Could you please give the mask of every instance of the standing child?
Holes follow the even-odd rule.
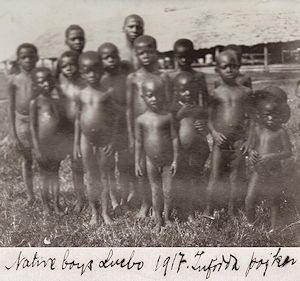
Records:
[[[156,224],[154,230],[158,233],[163,225],[162,218],[162,212],[164,211],[165,225],[172,225],[170,218],[172,207],[172,199],[173,193],[172,176],[176,174],[178,155],[178,139],[176,131],[174,127],[174,123],[172,114],[164,110],[164,83],[158,76],[149,76],[143,82],[142,87],[143,97],[147,106],[146,112],[137,117],[136,122],[135,162],[136,175],[139,177],[143,175],[143,170],[140,164],[143,152],[146,158],[146,169],[152,192],[152,205]]]
[[[134,47],[135,53],[141,65],[141,67],[136,71],[128,75],[126,85],[126,105],[127,107],[126,114],[129,142],[129,148],[132,153],[134,151],[135,135],[135,121],[137,117],[145,112],[147,108],[145,101],[142,96],[142,85],[146,78],[155,76],[159,76],[163,80],[164,90],[162,93],[164,95],[166,107],[171,104],[172,98],[170,92],[170,83],[168,75],[159,71],[159,66],[157,60],[156,40],[153,37],[145,35],[140,35],[134,42]],[[137,215],[139,217],[146,217],[150,207],[150,197],[148,185],[146,177],[144,176],[139,178],[139,188],[141,193],[142,205],[140,211]],[[145,161],[144,157],[141,157],[141,165],[145,167]]]
[[[198,72],[192,69],[191,65],[196,59],[194,47],[192,41],[185,39],[180,39],[175,42],[174,47],[174,56],[176,61],[178,65],[178,70],[171,74],[170,75],[172,79],[179,73],[184,71],[193,74],[195,83],[197,83],[198,93],[198,101],[199,105],[205,108],[209,107],[208,106],[208,93],[207,86],[204,74],[202,72]]]
[[[8,83],[8,93],[10,104],[10,119],[12,130],[14,143],[21,155],[22,167],[22,173],[27,194],[27,205],[32,205],[34,201],[33,185],[32,180],[32,158],[31,149],[32,143],[30,133],[30,123],[29,108],[31,99],[35,98],[35,94],[32,90],[32,80],[30,74],[38,60],[38,55],[37,48],[31,44],[26,43],[19,46],[17,50],[17,61],[20,69],[20,73],[11,76]]]
[[[287,132],[280,126],[288,121],[290,114],[290,110],[286,102],[286,95],[284,91],[277,87],[268,87],[263,90],[255,92],[255,103],[258,121],[257,127],[255,127],[249,155],[249,159],[254,165],[254,170],[251,176],[246,197],[246,214],[249,224],[252,225],[255,221],[255,207],[257,202],[261,195],[265,195],[270,199],[271,211],[271,231],[275,230],[277,223],[277,219],[279,211],[280,195],[283,184],[282,179],[282,169],[280,161],[284,159],[288,158],[292,155],[291,146]],[[281,97],[279,97],[278,92]]]
[[[225,175],[229,176],[230,184],[230,191],[228,213],[233,217],[235,204],[241,191],[241,175],[245,174],[241,170],[245,167],[242,164],[243,159],[240,148],[241,148],[245,138],[245,132],[244,127],[246,115],[250,111],[249,108],[251,97],[251,90],[243,86],[239,86],[236,82],[236,78],[238,75],[239,63],[235,54],[230,51],[226,51],[219,54],[217,58],[217,64],[216,69],[222,80],[222,84],[211,93],[210,101],[208,127],[210,129],[213,139],[211,169],[207,191],[207,195],[205,215],[210,216],[213,208],[213,199],[217,189],[221,182],[221,175]]]
[[[78,53],[78,57],[81,54],[85,45],[85,34],[83,29],[78,25],[71,25],[66,29],[65,36],[65,43],[69,48],[70,51],[73,51]],[[61,68],[60,64],[61,60],[59,60],[57,64],[57,67],[55,73],[55,77],[60,80],[64,79],[64,76],[61,76]]]
[[[118,154],[118,163],[117,163],[120,174],[119,179],[121,191],[121,201],[119,205],[116,195],[115,182],[114,180],[111,182],[110,191],[113,208],[115,210],[121,206],[122,210],[125,211],[129,209],[127,201],[134,196],[134,189],[128,196],[128,191],[130,188],[130,183],[135,184],[136,180],[134,172],[134,159],[132,154],[130,154],[128,147],[128,137],[126,121],[126,74],[121,73],[119,52],[116,46],[110,43],[104,43],[97,49],[101,56],[104,69],[104,73],[101,79],[101,85],[105,88],[113,88],[116,101],[116,105],[119,115],[119,120],[115,145],[115,149]],[[115,164],[111,166],[111,179],[115,178],[114,173]]]
[[[60,104],[63,114],[62,122],[61,122],[64,129],[63,131],[65,138],[66,150],[66,154],[69,154],[71,157],[71,162],[73,178],[73,182],[77,200],[74,210],[75,212],[79,212],[83,209],[84,205],[85,198],[84,191],[84,176],[83,167],[81,159],[74,159],[73,155],[74,135],[74,126],[77,110],[76,105],[76,101],[78,97],[80,90],[85,84],[80,76],[78,65],[78,61],[79,53],[74,51],[65,51],[62,55],[59,61],[60,70],[60,74],[59,85],[61,95]]]
[[[188,221],[194,224],[197,224],[194,214],[194,207],[200,190],[199,187],[201,184],[201,176],[207,159],[210,153],[206,137],[208,130],[206,126],[207,120],[207,110],[199,106],[198,100],[199,94],[198,82],[197,77],[190,72],[180,72],[174,79],[174,84],[177,102],[176,105],[176,117],[179,123],[179,139],[181,151],[180,152],[180,175],[182,175],[179,180],[183,180],[185,184],[189,184],[188,189],[185,185],[184,190],[181,187],[180,197],[185,197],[183,204],[187,211]],[[195,124],[196,120],[203,124],[201,127],[195,128]]]
[[[234,44],[230,44],[230,45],[225,46],[223,51],[231,51],[236,55],[239,65],[237,78],[236,76],[236,83],[239,85],[247,87],[251,89],[252,89],[252,86],[251,77],[246,74],[243,74],[239,72],[239,70],[242,64],[242,48]],[[222,82],[222,80],[221,79],[217,79],[214,85],[216,89]]]
[[[114,101],[114,97],[111,90],[104,92],[100,85],[100,81],[103,71],[101,57],[97,52],[89,51],[80,55],[79,60],[79,67],[82,77],[86,83],[86,87],[82,89],[78,98],[78,111],[75,123],[74,159],[82,155],[82,159],[87,179],[87,190],[89,202],[91,208],[92,214],[90,225],[95,225],[98,221],[98,210],[99,192],[101,196],[102,217],[107,225],[112,222],[108,212],[108,198],[109,192],[108,173],[109,161],[112,161],[113,156],[113,147],[115,139],[118,118],[115,112]]]
[[[61,149],[64,141],[61,137],[59,112],[58,105],[59,100],[51,97],[55,85],[54,78],[48,68],[43,67],[37,68],[32,71],[33,88],[38,95],[36,99],[31,100],[30,107],[30,129],[32,137],[34,155],[40,167],[40,178],[42,187],[41,191],[44,211],[45,215],[49,213],[51,209],[49,203],[49,188],[52,189],[54,200],[54,209],[55,213],[60,213],[61,209],[59,205],[59,169],[60,163],[66,155],[63,149]]]

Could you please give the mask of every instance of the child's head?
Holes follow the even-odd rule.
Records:
[[[78,25],[70,25],[66,30],[66,40],[65,42],[68,47],[69,45],[70,50],[72,50],[81,53],[84,47],[85,43],[85,37],[84,30]]]
[[[144,100],[148,107],[149,108],[154,111],[158,111],[163,109],[164,101],[164,84],[162,80],[157,76],[152,75],[154,76],[148,77],[144,80],[144,81],[142,85],[142,91]]]
[[[236,55],[240,65],[241,65],[242,59],[242,48],[237,45],[233,44],[231,44],[226,46],[225,46],[223,51],[231,50],[231,51],[235,52]]]
[[[117,48],[114,44],[110,43],[104,43],[98,48],[98,52],[100,55],[102,59],[103,68],[107,71],[109,72],[118,69],[120,61],[119,52]]]
[[[79,69],[80,72],[82,77],[88,85],[93,86],[98,86],[100,81],[101,76],[103,73],[103,69],[101,57],[99,53],[92,51],[87,51],[89,52],[82,53],[79,57],[78,59]]]
[[[124,22],[123,31],[126,35],[127,40],[132,43],[133,43],[136,38],[142,35],[143,35],[144,29],[144,24],[143,19],[139,16],[135,14],[133,14],[126,17]]]
[[[31,73],[31,75],[33,83],[33,89],[39,94],[50,96],[50,95],[53,90],[55,86],[55,81],[50,69],[49,69],[45,67],[38,67],[40,68],[35,68]]]
[[[237,57],[235,53],[229,50],[220,53],[216,58],[216,71],[220,76],[225,83],[231,84],[236,81],[235,80],[236,78],[239,74],[239,63]]]
[[[143,66],[147,66],[152,64],[157,61],[157,53],[156,46],[157,48],[156,41],[153,37],[146,35],[140,35],[134,42],[134,47],[135,53],[138,59]]]
[[[180,72],[174,79],[174,83],[177,100],[182,102],[185,103],[189,103],[193,104],[194,103],[198,103],[198,96],[199,90],[197,86],[197,83],[193,74],[189,72]]]
[[[190,66],[195,59],[195,52],[192,41],[191,41],[187,39],[180,39],[176,41],[174,45],[174,56],[178,63],[178,66],[182,69],[184,69]]]
[[[60,58],[59,63],[60,68],[61,72],[65,77],[70,79],[71,78],[75,76],[75,75],[79,73],[78,62],[79,53],[75,51],[65,51]]]
[[[35,66],[39,58],[37,49],[33,44],[25,43],[23,44],[21,44],[17,49],[17,60],[19,67],[23,70],[27,72],[30,72]]]
[[[288,122],[290,115],[290,109],[286,102],[284,101],[286,97],[286,93],[278,87],[272,87],[268,87],[255,93],[255,104],[257,113],[258,121],[266,127],[272,130],[278,130],[282,124]]]

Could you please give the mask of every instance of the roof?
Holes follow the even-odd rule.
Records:
[[[151,35],[157,39],[159,51],[168,51],[173,49],[173,45],[175,41],[181,38],[188,38],[194,42],[195,49],[204,48],[211,48],[220,45],[224,45],[233,44],[251,46],[263,43],[269,43],[295,41],[300,39],[300,11],[290,12],[272,11],[264,13],[242,13],[234,10],[232,13],[219,11],[202,11],[201,7],[179,11],[159,12],[155,14],[141,15],[144,19],[145,23],[145,34]],[[87,45],[84,50],[96,50],[103,42],[111,42],[120,47],[125,44],[124,33],[122,32],[123,18],[115,18],[100,19],[96,21],[87,22],[81,26],[85,29]],[[55,57],[60,55],[67,48],[64,44],[64,34],[66,27],[47,30],[36,42],[41,57]]]

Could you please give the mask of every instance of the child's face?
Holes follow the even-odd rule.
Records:
[[[183,81],[179,81],[177,85],[177,89],[178,97],[181,102],[190,104],[197,103],[197,97],[198,95],[197,90],[192,84],[188,83],[189,82],[185,80]]]
[[[54,81],[53,77],[51,73],[46,71],[40,71],[35,74],[34,83],[35,87],[39,94],[43,94],[44,95],[49,96],[52,91],[54,88]]]
[[[63,57],[61,60],[60,65],[61,71],[64,76],[68,78],[70,78],[74,76],[74,74],[78,72],[78,64],[76,59],[72,57]]]
[[[191,49],[184,46],[177,46],[175,50],[175,57],[177,61],[180,68],[182,68],[189,67],[192,63],[194,59],[193,60],[194,54],[194,50]]]
[[[163,103],[162,94],[156,87],[155,83],[148,81],[150,82],[146,82],[143,86],[143,96],[146,104],[151,110],[156,111],[161,110],[163,107]]]
[[[258,108],[258,112],[259,118],[262,124],[267,128],[271,130],[277,130],[279,129],[282,122],[281,121],[281,115],[278,109],[277,108],[277,104],[273,102],[267,101],[263,101],[259,104]]]
[[[75,30],[70,30],[66,39],[66,45],[68,45],[71,50],[81,53],[83,49],[85,44],[85,40],[83,32],[79,29],[73,29]]]
[[[119,56],[116,50],[115,50],[111,48],[105,48],[101,50],[101,56],[102,60],[103,68],[107,70],[111,69],[116,69],[119,65]]]
[[[239,74],[239,65],[236,56],[232,54],[227,53],[227,54],[220,55],[220,56],[218,59],[217,66],[216,70],[224,81],[229,83],[233,81],[235,81],[236,78]]]
[[[38,57],[35,51],[31,48],[23,48],[19,50],[18,57],[18,63],[21,69],[26,70],[24,71],[30,72],[35,66],[38,60]]]
[[[80,72],[82,77],[88,85],[93,86],[98,86],[102,73],[103,75],[103,70],[100,61],[97,61],[89,59],[86,59],[82,61],[80,67]]]
[[[149,46],[141,45],[135,48],[136,55],[138,59],[143,66],[147,66],[152,64],[157,61],[157,54],[156,50],[153,46]]]
[[[130,17],[126,22],[123,28],[123,30],[125,33],[127,38],[130,42],[134,42],[134,40],[138,37],[143,34],[143,23],[139,20],[133,17]]]

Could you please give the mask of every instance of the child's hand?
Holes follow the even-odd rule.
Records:
[[[259,158],[259,154],[256,150],[252,149],[251,149],[249,153],[249,159],[252,164],[253,164],[257,163],[260,157]]]
[[[35,158],[37,161],[41,161],[42,159],[42,155],[39,149],[33,149],[33,154]]]
[[[172,175],[173,176],[176,174],[177,170],[177,162],[175,161],[173,161],[170,167],[170,172]]]
[[[217,144],[219,146],[227,140],[226,136],[221,133],[218,132],[214,130],[213,132],[212,130],[212,135],[214,140]]]
[[[244,155],[248,152],[250,147],[248,146],[250,145],[248,140],[246,141],[241,145],[240,150],[242,151],[242,155]]]
[[[81,154],[80,147],[79,145],[75,145],[74,147],[73,156],[75,160],[78,160],[78,158],[81,158]]]
[[[24,148],[21,142],[16,138],[15,138],[12,140],[13,146],[16,150],[20,151]]]
[[[134,145],[135,141],[134,138],[133,138],[129,136],[129,141],[128,145],[129,151],[130,153],[134,153]]]
[[[205,130],[205,122],[202,120],[195,120],[195,121],[194,125],[197,130],[197,131],[202,132]]]
[[[103,147],[103,151],[105,152],[106,156],[110,156],[112,154],[114,145],[113,143],[109,143],[107,146]]]
[[[271,156],[269,155],[264,155],[260,157],[259,157],[258,161],[261,165],[268,166],[272,163],[273,160]]]
[[[135,166],[135,174],[137,177],[141,177],[143,175],[142,170],[140,164],[136,163]]]

